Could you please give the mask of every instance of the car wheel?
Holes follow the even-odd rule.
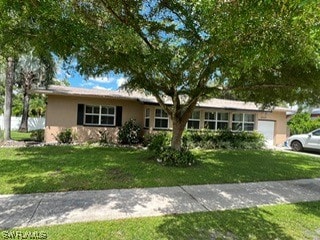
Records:
[[[295,151],[301,151],[303,149],[302,144],[298,141],[293,141],[291,145],[292,150]]]

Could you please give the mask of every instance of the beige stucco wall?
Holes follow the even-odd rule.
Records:
[[[265,112],[263,113],[258,113],[258,120],[262,120],[269,121],[267,120],[273,121],[275,122],[274,139],[274,145],[281,146],[286,141],[287,135],[287,125],[286,112]]]
[[[49,95],[47,102],[46,120],[45,141],[49,143],[56,142],[55,136],[60,132],[67,128],[71,128],[75,134],[78,142],[82,142],[99,139],[99,130],[108,130],[109,136],[116,140],[118,128],[116,127],[99,127],[77,126],[77,116],[78,104],[113,106],[122,106],[122,124],[129,120],[131,118],[135,119],[139,125],[143,126],[143,106],[140,102],[132,100],[122,100],[102,98],[75,97],[65,96],[57,96]]]

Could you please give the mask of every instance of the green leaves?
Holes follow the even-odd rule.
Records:
[[[310,113],[298,113],[293,116],[293,117],[288,123],[288,127],[289,125],[291,135],[298,134],[303,134],[308,133],[320,127],[320,120],[318,119],[312,119]]]
[[[19,1],[11,1],[3,0],[0,6],[0,47],[3,55],[15,53],[32,46],[40,53],[52,52],[65,59],[77,59],[78,70],[85,75],[99,75],[111,71],[124,74],[128,79],[127,88],[144,90],[156,96],[159,102],[163,102],[163,96],[171,98],[174,106],[170,111],[178,111],[180,116],[190,113],[190,107],[195,106],[194,102],[210,97],[221,96],[219,92],[230,91],[232,96],[244,100],[262,103],[266,105],[275,104],[280,101],[295,102],[315,102],[319,100],[318,95],[320,88],[320,7],[317,0],[260,0],[248,1],[244,0],[234,1],[209,0],[147,1],[106,0],[38,1],[31,0]]]

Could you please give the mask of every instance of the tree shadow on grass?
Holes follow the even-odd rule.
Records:
[[[16,149],[10,153],[16,156],[14,160],[9,159],[2,159],[0,163],[1,167],[1,178],[10,186],[13,193],[30,193],[77,190],[88,190],[118,188],[129,187],[132,183],[134,179],[134,171],[130,173],[130,165],[137,169],[140,162],[148,158],[148,154],[142,151],[130,149],[104,148],[93,148],[66,146],[60,146],[58,147],[42,147],[22,148]]]
[[[320,219],[320,201],[317,201],[313,202],[299,203],[295,204],[295,205],[300,213],[311,215],[313,215],[318,218]],[[320,225],[319,223],[319,227],[320,229]],[[319,193],[320,195],[320,192]]]
[[[60,191],[105,189],[116,188],[151,187],[187,185],[268,181],[320,177],[320,159],[295,155],[288,157],[287,153],[268,151],[209,151],[200,154],[196,153],[201,162],[198,166],[187,168],[164,167],[155,162],[150,160],[151,154],[147,151],[123,148],[82,147],[66,146],[54,146],[52,147],[35,147],[14,149],[10,154],[16,155],[12,158],[8,157],[0,161],[1,174],[0,181],[7,183],[2,189],[6,188],[11,190],[2,190],[2,192],[27,193]]]
[[[195,213],[187,215],[178,215],[165,218],[164,223],[156,229],[160,236],[166,239],[227,239],[231,240],[240,239],[282,239],[291,240],[293,238],[285,233],[278,224],[266,220],[263,214],[264,210],[256,208],[252,208],[248,209],[245,209],[233,211],[222,211],[206,213]]]
[[[298,213],[303,215],[304,216],[308,216],[308,226],[302,226],[306,228],[304,232],[304,235],[308,237],[310,239],[320,239],[320,201],[316,201],[318,202],[310,202],[300,203],[294,204]]]

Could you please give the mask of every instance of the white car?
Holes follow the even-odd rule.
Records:
[[[320,150],[320,129],[316,129],[316,130],[306,134],[293,135],[287,139],[286,143],[285,145],[292,148],[292,150],[296,151],[309,150]]]

